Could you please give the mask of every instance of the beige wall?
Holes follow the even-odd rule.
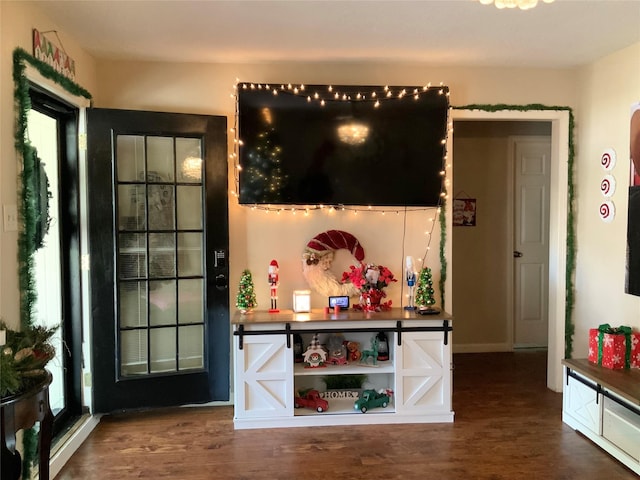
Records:
[[[96,106],[103,107],[226,115],[233,125],[234,102],[230,95],[236,79],[260,82],[379,84],[418,84],[443,82],[450,86],[452,105],[507,103],[519,105],[535,103],[573,107],[576,118],[577,155],[576,159],[578,264],[576,275],[576,356],[586,354],[586,329],[603,321],[640,326],[638,315],[640,299],[623,294],[627,170],[629,105],[640,98],[640,45],[635,45],[578,71],[567,70],[490,68],[438,68],[417,64],[367,63],[280,63],[247,65],[173,64],[107,61],[96,62],[59,30],[64,46],[77,63],[78,82],[94,94]],[[407,222],[404,245],[402,216],[373,214],[313,214],[307,218],[251,212],[230,199],[231,299],[233,304],[240,272],[245,266],[254,272],[259,302],[266,307],[268,292],[265,277],[269,261],[276,257],[281,265],[281,295],[283,307],[288,307],[291,290],[304,286],[300,265],[300,254],[307,241],[315,234],[331,228],[349,230],[363,243],[369,260],[388,264],[400,276],[403,255],[422,256],[427,246],[426,232],[432,218],[432,213],[414,214]],[[13,112],[7,106],[12,105],[11,52],[17,46],[31,50],[31,27],[49,31],[57,27],[22,3],[0,1],[0,99],[2,103],[0,122],[0,199],[3,205],[17,203],[16,186],[17,170],[13,142]],[[6,272],[17,272],[16,252],[17,234],[3,231],[0,235],[1,268],[0,315],[13,324],[18,320],[17,276]],[[618,180],[618,191],[614,198],[618,211],[616,221],[604,225],[598,218],[597,207],[601,199],[598,187],[602,174],[598,161],[602,150],[613,146],[622,158],[614,173]],[[434,240],[427,261],[428,265],[438,268],[437,244]],[[400,288],[398,284],[389,290],[394,303],[400,303]],[[338,275],[348,258],[337,259],[334,270]],[[465,275],[456,265],[455,275]],[[314,306],[322,301],[316,297]]]
[[[566,105],[573,106],[573,72],[565,70],[491,69],[437,69],[420,65],[398,64],[346,64],[338,63],[230,65],[171,64],[110,61],[98,64],[98,75],[101,81],[95,96],[97,107],[140,109],[227,115],[229,124],[233,125],[234,100],[231,96],[236,79],[263,83],[394,84],[419,84],[443,82],[451,87],[451,103],[455,105],[474,103],[494,103]],[[303,248],[314,235],[329,229],[342,229],[354,234],[364,246],[367,260],[388,265],[396,275],[402,278],[403,256],[423,257],[429,242],[426,234],[435,216],[434,210],[408,215],[405,229],[402,215],[385,215],[363,212],[356,216],[351,213],[313,213],[307,218],[289,213],[278,216],[240,207],[232,196],[230,202],[230,230],[231,302],[235,301],[240,271],[249,267],[255,279],[258,301],[264,309],[268,304],[267,266],[273,257],[280,263],[281,286],[279,292],[281,307],[290,308],[292,290],[306,287],[300,261]],[[438,282],[440,262],[438,256],[439,232],[437,225],[433,232],[426,264],[434,269],[434,282]],[[352,260],[348,255],[338,255],[332,270],[338,277]],[[401,304],[401,286],[399,282],[387,290],[395,306]],[[317,295],[312,300],[315,307],[324,305],[325,300]],[[234,171],[230,168],[230,179]]]
[[[18,165],[14,145],[14,92],[12,55],[15,48],[20,47],[28,52],[32,52],[32,28],[42,31],[57,30],[67,52],[76,62],[76,81],[90,92],[94,91],[96,86],[95,61],[81,49],[75,41],[59,30],[55,24],[37,10],[23,3],[3,0],[0,4],[0,178],[0,205],[18,205]],[[17,326],[19,322],[19,295],[17,267],[17,232],[5,232],[4,228],[0,228],[0,303],[0,317],[11,326]]]
[[[576,305],[575,316],[574,357],[584,357],[587,353],[588,329],[603,323],[614,325],[631,325],[640,331],[640,297],[624,294],[626,234],[629,175],[630,106],[640,100],[640,44],[636,44],[603,59],[579,71],[579,102],[582,114],[576,120],[577,161],[575,172],[576,189],[577,231]],[[600,165],[600,157],[606,148],[613,148],[617,153],[617,165],[612,172],[617,181],[617,188],[613,200],[617,212],[613,223],[604,223],[599,219],[598,208],[603,199],[599,189],[604,172]]]

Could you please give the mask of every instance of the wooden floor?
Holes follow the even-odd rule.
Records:
[[[581,479],[636,479],[636,475],[585,438],[561,422],[562,395],[546,389],[546,354],[541,352],[487,354],[459,354],[454,356],[454,397],[455,423],[437,424],[301,428],[234,431],[232,407],[184,408],[105,417],[59,474],[55,480],[80,480],[166,479],[183,480],[239,479],[255,480],[296,479],[303,480],[368,479],[510,479]]]

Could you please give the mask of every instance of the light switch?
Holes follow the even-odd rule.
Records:
[[[5,232],[18,231],[18,220],[17,205],[12,204],[10,205],[3,205],[4,229]]]

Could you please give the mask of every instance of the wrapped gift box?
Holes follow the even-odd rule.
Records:
[[[631,355],[630,364],[631,368],[640,368],[640,333],[632,333],[631,338],[631,344],[632,342],[631,351]]]
[[[588,357],[589,361],[601,365],[606,368],[615,369],[622,369],[631,367],[640,368],[640,334],[632,332],[630,327],[611,328],[608,324],[604,324],[595,329],[589,329],[589,353]]]

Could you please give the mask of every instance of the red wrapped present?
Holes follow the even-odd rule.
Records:
[[[632,357],[633,344],[635,339],[636,360],[640,366],[640,350],[638,334],[633,334],[630,327],[624,327],[612,328],[609,324],[604,324],[595,329],[589,329],[589,361],[596,363],[610,369],[621,369],[630,368]]]
[[[589,341],[588,356],[588,360],[593,363],[600,364],[601,362],[601,357],[602,349],[598,347],[600,346],[599,335],[599,329],[593,328],[589,330]]]
[[[630,364],[631,368],[640,368],[640,333],[632,333],[631,338],[631,355]]]

